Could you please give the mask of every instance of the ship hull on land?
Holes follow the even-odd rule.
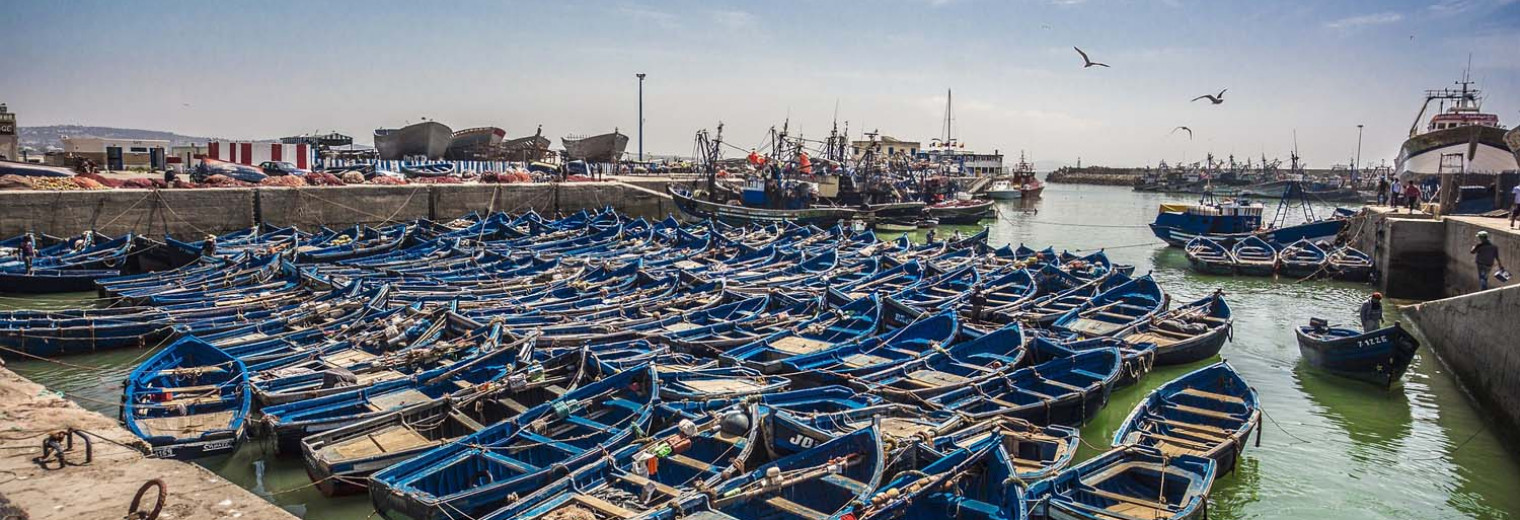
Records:
[[[429,121],[406,126],[400,129],[377,129],[374,135],[374,144],[381,160],[400,160],[410,157],[424,156],[429,159],[438,159],[444,157],[452,140],[453,133],[449,127],[440,123]]]

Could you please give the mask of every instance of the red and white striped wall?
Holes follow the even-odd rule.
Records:
[[[206,156],[213,159],[248,165],[257,165],[266,161],[284,161],[294,163],[297,168],[308,169],[315,161],[315,149],[307,144],[289,144],[262,142],[211,141],[207,145]]]

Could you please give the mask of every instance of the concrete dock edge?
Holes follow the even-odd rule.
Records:
[[[1488,412],[1491,426],[1513,454],[1520,457],[1520,339],[1520,286],[1511,286],[1401,307],[1402,312],[1445,366],[1455,374],[1466,392]]]

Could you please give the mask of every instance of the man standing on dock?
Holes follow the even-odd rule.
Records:
[[[1377,195],[1377,204],[1382,205],[1388,203],[1389,191],[1389,184],[1387,176],[1380,176],[1378,182],[1376,191]]]
[[[1405,185],[1403,195],[1407,202],[1409,211],[1411,214],[1415,212],[1421,200],[1421,190],[1418,184],[1411,179]]]
[[[1491,242],[1487,231],[1479,231],[1476,236],[1480,242],[1471,248],[1470,253],[1474,255],[1478,274],[1480,290],[1488,290],[1488,274],[1497,263],[1499,268],[1503,269],[1502,261],[1499,257],[1499,248]]]
[[[1374,292],[1367,301],[1362,304],[1359,310],[1359,315],[1364,333],[1382,328],[1383,315],[1382,302],[1382,294],[1379,292]]]
[[[1520,184],[1512,188],[1512,207],[1510,213],[1510,228],[1515,230],[1517,216],[1520,216]]]

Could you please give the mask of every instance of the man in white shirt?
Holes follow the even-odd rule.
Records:
[[[1520,184],[1512,188],[1512,208],[1510,214],[1510,228],[1515,230],[1517,216],[1520,216]]]

